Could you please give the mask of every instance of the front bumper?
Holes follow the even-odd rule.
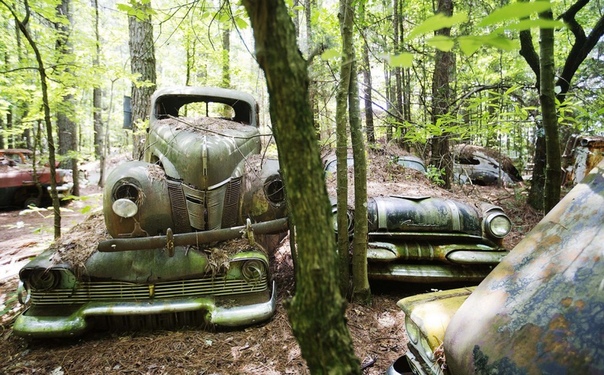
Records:
[[[92,318],[96,316],[134,316],[178,313],[199,311],[203,316],[204,322],[217,326],[228,327],[244,326],[258,323],[268,320],[273,316],[276,309],[276,286],[273,280],[271,295],[268,301],[244,305],[218,305],[213,298],[205,297],[147,301],[140,301],[112,303],[92,302],[85,304],[66,315],[62,316],[32,313],[32,308],[28,309],[17,318],[13,326],[13,332],[19,336],[33,338],[49,338],[72,337],[77,336],[93,328],[94,323]]]

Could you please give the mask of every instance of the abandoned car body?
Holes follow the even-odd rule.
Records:
[[[52,178],[49,166],[38,165],[34,168],[32,159],[33,151],[26,149],[4,149],[0,151],[0,207],[11,207],[26,208],[31,205],[38,206],[52,203],[50,192]],[[71,170],[57,168],[55,176],[56,187],[59,198],[64,198],[71,194],[73,186]]]
[[[463,144],[458,144],[453,147],[454,161],[454,182],[462,184],[470,184],[485,186],[509,186],[517,184],[524,181],[520,173],[513,164],[510,158],[502,155],[498,152],[486,148],[473,145]]]
[[[500,207],[486,203],[468,203],[446,197],[438,197],[438,189],[413,167],[407,167],[391,161],[388,156],[369,154],[368,174],[368,247],[367,251],[368,275],[371,279],[418,282],[481,281],[509,252],[503,245],[503,239],[512,229],[512,222]],[[409,185],[406,176],[410,168],[413,175],[426,182],[422,187]],[[386,177],[370,174],[384,168],[390,168]],[[326,167],[332,165],[332,155],[323,163]],[[333,176],[327,175],[328,187],[332,184]],[[350,221],[348,233],[351,235],[353,225]],[[337,208],[334,204],[333,214],[337,216]],[[355,215],[350,212],[347,216],[351,218]],[[422,194],[418,194],[419,188],[423,188]],[[355,164],[349,160],[348,166]],[[393,180],[388,183],[384,179]],[[335,188],[329,193],[334,194]]]
[[[591,170],[601,161],[604,156],[604,136],[573,135],[569,138],[564,152],[562,156],[563,160],[563,170],[562,185],[569,186],[573,186],[581,181],[587,174]]]
[[[602,343],[604,331],[604,297],[602,280],[604,273],[604,228],[601,221],[604,216],[604,162],[601,162],[581,183],[574,187],[474,290],[464,289],[425,294],[402,299],[398,304],[406,312],[406,328],[409,338],[409,352],[390,369],[391,374],[403,373],[411,366],[415,374],[541,374],[545,373],[568,374],[604,374],[604,347]]]
[[[264,321],[273,315],[275,308],[275,286],[270,274],[267,249],[262,244],[272,244],[271,237],[281,238],[287,230],[285,199],[277,162],[260,158],[261,142],[256,101],[251,96],[237,91],[213,88],[178,87],[156,91],[151,101],[150,125],[144,160],[124,162],[115,168],[107,178],[103,195],[104,234],[82,259],[72,256],[77,250],[74,243],[65,243],[50,248],[20,270],[20,298],[29,308],[14,322],[14,333],[29,337],[62,337],[80,334],[92,328],[113,327],[131,329],[187,325],[242,326]]]

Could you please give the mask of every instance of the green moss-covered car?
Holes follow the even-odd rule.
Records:
[[[61,337],[77,335],[94,328],[117,328],[132,329],[194,325],[239,326],[269,320],[275,310],[275,285],[270,274],[268,251],[288,231],[282,182],[276,161],[262,158],[257,104],[250,95],[236,91],[214,88],[177,87],[157,91],[151,101],[150,126],[146,142],[144,160],[123,161],[106,178],[103,200],[103,215],[84,223],[79,236],[71,233],[20,270],[20,298],[28,307],[17,319],[13,328],[17,335],[29,337]]]
[[[393,365],[388,374],[398,374],[412,371],[416,374],[598,374],[604,373],[604,246],[604,162],[601,162],[581,183],[574,187],[475,289],[459,289],[420,295],[402,299],[398,304],[406,313],[406,328],[409,339],[408,353]]]

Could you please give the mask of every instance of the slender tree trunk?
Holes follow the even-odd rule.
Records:
[[[48,79],[44,62],[41,54],[36,43],[30,33],[27,26],[31,14],[27,0],[23,3],[26,14],[21,21],[13,9],[2,0],[0,2],[9,10],[15,21],[19,29],[26,39],[33,51],[36,59],[37,68],[40,78],[40,84],[42,93],[42,97],[44,120],[48,145],[51,182],[51,195],[53,203],[54,225],[54,239],[61,237],[61,216],[56,184],[56,164],[54,139],[48,92]]]
[[[554,56],[554,29],[540,29],[540,98],[543,122],[546,144],[546,175],[544,193],[544,208],[546,213],[560,201],[561,181],[561,155],[555,93],[554,88],[555,69]],[[540,18],[551,20],[553,18],[551,9],[541,14]]]
[[[99,161],[99,177],[98,186],[102,188],[104,184],[105,164],[104,141],[104,132],[102,118],[102,98],[103,94],[102,89],[99,85],[93,88],[93,112],[94,134],[94,144],[95,156]],[[93,67],[97,68],[100,66],[101,44],[101,38],[99,30],[99,9],[98,0],[93,0],[94,13],[95,15],[94,20],[95,40],[96,44],[95,53],[93,60]]]
[[[148,121],[149,101],[156,87],[156,62],[154,50],[153,35],[153,29],[151,21],[151,7],[150,2],[138,2],[134,6],[145,15],[140,19],[134,16],[129,16],[129,46],[131,62],[131,73],[140,75],[133,84],[131,93],[132,113],[133,149],[133,158],[140,159],[143,153],[142,144],[144,137],[145,122]]]
[[[71,118],[73,115],[75,106],[74,99],[72,94],[67,94],[63,96],[63,102],[58,111],[57,116],[57,123],[59,147],[59,153],[64,159],[60,163],[63,168],[71,169],[74,186],[71,194],[79,196],[79,173],[77,153],[78,153],[78,131],[75,123]],[[71,7],[70,0],[62,0],[61,4],[57,7],[57,13],[66,19],[67,23],[57,23],[58,36],[56,45],[60,58],[64,61],[71,61],[73,53],[73,47],[69,37],[71,33],[71,26],[73,22],[70,7]],[[72,74],[68,62],[63,73],[75,80]]]
[[[347,49],[352,40],[352,29],[348,22],[348,18],[352,19],[352,12],[346,0],[341,0],[339,13],[340,29],[342,40],[342,56],[340,68],[340,78],[337,89],[336,98],[336,133],[337,179],[338,245],[340,290],[343,295],[348,295],[350,276],[349,269],[350,265],[348,227],[348,169],[347,161],[348,151],[348,98],[352,73],[352,57]]]
[[[451,94],[450,83],[455,67],[455,57],[453,53],[438,50],[436,53],[432,87],[432,97],[433,99],[432,120],[435,124],[437,120],[448,113],[451,100]],[[449,145],[449,134],[445,131],[442,136],[434,136],[432,139],[432,160],[431,164],[438,169],[444,171],[444,188],[451,189],[452,173],[452,169],[453,163]],[[438,0],[438,12],[448,16],[453,15],[453,5],[451,0]],[[434,33],[438,35],[450,36],[450,28],[444,28]]]
[[[281,0],[244,0],[244,5],[251,20],[256,46],[257,59],[266,76],[270,100],[270,110],[274,134],[278,147],[280,163],[283,173],[291,219],[295,226],[298,263],[296,293],[288,307],[288,313],[292,328],[311,373],[316,374],[360,374],[360,364],[353,351],[352,342],[344,317],[346,303],[339,290],[337,275],[335,244],[331,222],[331,209],[324,181],[320,157],[308,95],[308,79],[307,64],[297,47],[296,32],[285,3]]]
[[[231,29],[229,23],[224,23],[222,31],[222,78],[221,87],[226,88],[230,88],[231,84],[230,67],[230,43]]]
[[[352,270],[353,278],[353,283],[352,300],[365,304],[369,304],[371,300],[371,295],[367,269],[368,224],[367,203],[367,167],[365,143],[361,127],[358,83],[357,79],[354,46],[352,43],[350,46],[352,59],[351,76],[349,95],[349,118],[351,133],[351,139],[354,161],[354,180],[355,202],[353,248]],[[352,29],[352,23],[350,20],[350,26]]]
[[[374,144],[376,140],[375,135],[373,111],[372,84],[371,72],[371,68],[369,56],[369,48],[367,43],[363,43],[363,49],[364,67],[363,71],[364,85],[364,97],[365,117],[365,121],[367,137],[367,142],[370,144]]]

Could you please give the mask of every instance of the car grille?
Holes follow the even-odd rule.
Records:
[[[73,289],[63,288],[41,291],[31,290],[31,302],[38,305],[45,304],[51,305],[64,304],[78,304],[96,301],[109,301],[113,302],[140,301],[155,299],[163,299],[206,296],[230,296],[264,291],[269,288],[266,276],[261,279],[250,282],[239,279],[227,279],[223,277],[206,278],[164,282],[153,284],[140,284],[120,282],[79,282]]]

